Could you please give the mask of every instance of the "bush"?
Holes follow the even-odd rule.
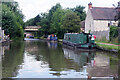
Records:
[[[110,26],[110,41],[111,41],[118,37],[118,27],[114,26]]]

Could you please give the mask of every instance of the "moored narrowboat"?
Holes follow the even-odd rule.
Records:
[[[58,39],[56,35],[52,34],[50,35],[48,35],[47,40],[50,41],[57,41]]]
[[[63,45],[65,45],[70,46],[75,48],[88,49],[92,49],[96,48],[96,45],[94,41],[96,37],[95,35],[88,33],[66,33],[64,34]]]

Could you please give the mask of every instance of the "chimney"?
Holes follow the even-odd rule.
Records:
[[[92,9],[92,4],[91,1],[88,5],[88,9]]]

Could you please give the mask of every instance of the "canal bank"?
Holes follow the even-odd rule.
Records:
[[[104,43],[96,42],[96,46],[97,44],[96,48],[100,50],[111,52],[118,53],[120,50],[120,45],[117,45],[108,43]]]
[[[104,51],[117,53],[120,51],[120,45],[111,44],[109,43],[105,43],[95,42],[96,44],[96,49]],[[62,43],[63,39],[58,39],[58,42]]]

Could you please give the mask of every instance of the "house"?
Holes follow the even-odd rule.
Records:
[[[0,43],[3,42],[4,38],[4,30],[1,29],[1,26],[0,29]]]
[[[109,27],[110,25],[114,25],[117,26],[118,25],[118,21],[114,21],[116,14],[116,9],[115,8],[105,7],[93,7],[91,1],[88,5],[88,10],[87,15],[85,21],[85,33],[89,33],[90,32],[98,37],[96,38],[99,39],[104,39],[102,38],[109,40],[109,34],[110,30]]]

